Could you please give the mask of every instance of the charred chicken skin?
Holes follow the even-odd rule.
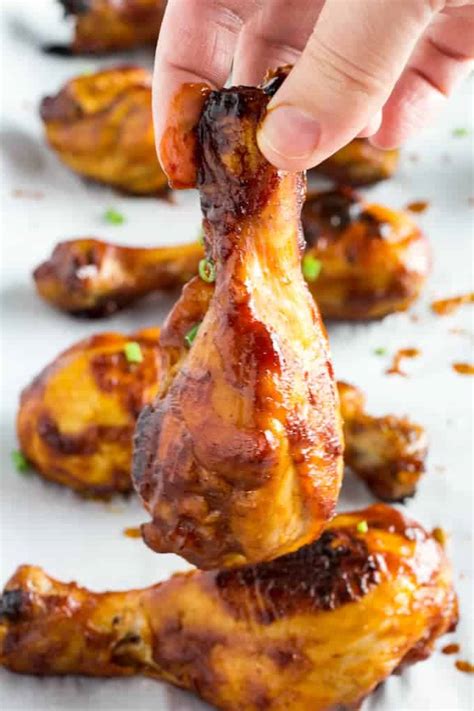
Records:
[[[398,166],[399,150],[382,150],[371,145],[367,139],[355,139],[313,169],[315,173],[324,175],[340,184],[355,186],[369,185],[389,178],[394,174]]]
[[[108,496],[117,492],[127,492],[131,489],[130,466],[133,433],[139,412],[156,394],[156,383],[159,376],[158,329],[151,328],[132,334],[129,338],[117,333],[106,333],[90,337],[69,348],[39,374],[22,393],[17,418],[17,432],[21,448],[26,457],[45,478],[67,486],[85,495],[94,496]],[[141,362],[130,362],[127,358],[127,346],[130,342],[138,345]]]
[[[19,441],[24,454],[38,472],[46,478],[89,496],[105,496],[131,490],[132,433],[140,408],[153,401],[158,392],[160,353],[158,341],[159,329],[149,329],[127,336],[117,333],[103,333],[81,341],[61,354],[35,378],[22,393],[17,421]],[[369,415],[364,408],[364,396],[356,386],[337,382],[344,427],[345,464],[363,480],[375,495],[386,500],[399,500],[414,494],[417,482],[424,472],[424,461],[427,449],[425,430],[408,419],[390,415],[378,418]],[[203,319],[213,290],[203,282],[194,290],[191,311],[181,311],[175,322],[184,321],[184,330],[192,323]],[[139,343],[143,361],[131,364],[125,361],[125,348],[129,342]],[[177,337],[181,340],[183,329],[181,325]]]
[[[83,177],[110,185],[122,191],[139,195],[153,195],[167,189],[167,181],[156,157],[151,106],[151,80],[149,72],[138,67],[120,67],[99,72],[93,75],[83,75],[70,80],[57,95],[44,98],[41,103],[40,112],[44,125],[48,142],[63,163]]]
[[[315,281],[308,275],[308,285],[324,318],[334,318],[346,320],[378,318],[393,312],[406,309],[419,295],[429,271],[430,253],[427,239],[408,215],[377,205],[365,205],[359,196],[347,189],[310,194],[302,210],[303,228],[306,239],[305,255],[320,262],[321,270]],[[204,256],[203,247],[198,243],[167,248],[130,248],[86,238],[59,243],[50,258],[34,271],[36,288],[43,299],[57,308],[75,315],[95,317],[107,315],[154,291],[181,285],[197,272],[199,263]]]
[[[191,281],[165,324],[160,337],[163,368],[158,399],[143,410],[137,424],[132,472],[135,486],[153,520],[142,527],[143,540],[157,552],[175,552],[205,570],[273,559],[315,539],[334,512],[342,477],[342,431],[338,401],[325,331],[301,272],[302,240],[300,214],[304,193],[303,175],[278,172],[259,152],[255,134],[275,84],[273,79],[267,89],[242,87],[207,93],[195,134],[197,138],[196,158],[207,258],[215,283],[203,322],[189,321],[189,309],[195,302],[193,291],[202,280]],[[169,165],[182,176],[189,168],[178,163]],[[188,350],[185,340],[191,326],[195,337]],[[173,142],[171,154],[179,141],[179,135],[165,132]]]
[[[76,53],[94,53],[99,54],[114,51],[124,50],[145,45],[154,45],[157,40],[166,3],[166,0],[59,0],[67,15],[72,15],[75,19],[75,32],[71,47],[72,51]]]
[[[0,663],[13,672],[45,676],[74,674],[109,677],[142,674],[172,683],[194,692],[215,707],[224,711],[327,711],[356,708],[387,676],[431,655],[436,639],[456,626],[457,606],[450,567],[441,545],[419,525],[388,506],[379,504],[361,511],[336,516],[318,541],[274,561],[220,572],[192,571],[146,589],[96,594],[71,583],[60,583],[35,566],[21,566],[7,584],[0,603]]]

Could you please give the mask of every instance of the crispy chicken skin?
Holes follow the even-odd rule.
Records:
[[[425,460],[427,453],[427,438],[424,428],[405,417],[398,417],[391,415],[376,417],[369,415],[365,410],[365,397],[360,389],[344,382],[337,382],[344,428],[345,447],[344,456],[345,464],[364,481],[377,498],[388,501],[401,501],[414,495],[419,481],[425,471]]]
[[[324,175],[332,179],[339,184],[355,186],[369,185],[391,177],[397,169],[399,156],[399,150],[382,150],[371,145],[367,139],[355,139],[313,169],[315,173]]]
[[[316,538],[334,512],[342,477],[342,431],[338,401],[325,331],[315,304],[301,275],[302,239],[299,215],[304,194],[303,175],[280,172],[266,161],[257,148],[256,131],[270,97],[263,88],[237,87],[208,93],[197,128],[197,170],[207,254],[215,268],[215,284],[207,312],[188,352],[181,328],[186,319],[175,320],[190,299],[194,303],[192,280],[165,324],[159,340],[163,349],[163,371],[158,400],[143,410],[138,421],[132,470],[135,486],[153,520],[142,528],[144,540],[157,552],[175,552],[204,569],[268,560],[296,549]]]
[[[69,487],[85,495],[105,497],[117,492],[127,492],[131,489],[130,470],[133,432],[139,412],[156,394],[159,375],[158,328],[148,328],[127,337],[118,333],[104,333],[82,340],[64,352],[39,374],[22,393],[17,418],[17,432],[22,451],[27,458],[44,477]],[[128,342],[138,342],[143,362],[128,362],[124,348]]]
[[[198,243],[173,247],[145,248],[124,247],[91,238],[84,238],[59,243],[55,248],[50,259],[41,264],[33,273],[37,291],[43,299],[61,310],[78,316],[99,317],[109,315],[142,297],[157,290],[166,290],[181,286],[197,273],[199,261],[203,258],[203,247]]]
[[[48,142],[61,161],[81,176],[106,184],[125,192],[140,195],[154,195],[167,189],[167,180],[156,157],[151,106],[151,80],[149,71],[136,67],[119,67],[102,71],[92,75],[83,75],[70,80],[57,95],[44,98],[41,103],[40,112],[44,125]]]
[[[318,541],[272,562],[223,571],[180,574],[147,589],[95,594],[72,583],[60,583],[37,567],[22,566],[7,584],[0,603],[0,662],[13,672],[41,675],[75,674],[110,677],[144,674],[192,691],[222,711],[327,711],[355,709],[391,673],[430,656],[437,638],[454,628],[457,620],[457,599],[453,590],[451,569],[441,546],[421,526],[381,503],[361,511],[336,516]]]
[[[160,329],[148,329],[137,334],[103,333],[81,341],[61,354],[35,378],[32,384],[22,392],[18,417],[18,437],[25,455],[38,472],[46,478],[90,496],[107,496],[132,489],[130,474],[134,423],[142,406],[151,403],[157,395],[160,357],[158,338]],[[375,495],[386,500],[399,500],[414,494],[417,482],[424,472],[424,461],[427,449],[425,429],[407,419],[392,415],[376,418],[366,413],[363,393],[358,388],[343,382],[337,382],[344,427],[345,448],[344,463],[363,479]],[[194,281],[192,299],[186,299],[186,308],[175,312],[176,343],[180,343],[184,331],[205,315],[212,292],[212,285]],[[143,363],[129,364],[124,361],[124,345],[131,341],[138,341],[143,355]],[[112,428],[125,420],[127,426],[121,431]],[[51,437],[51,422],[57,436]],[[74,443],[83,444],[81,452]],[[112,441],[115,431],[120,435]],[[126,404],[127,396],[133,407]]]
[[[307,281],[323,317],[346,320],[379,318],[395,311],[404,310],[418,297],[429,273],[430,253],[428,240],[407,214],[377,205],[365,205],[357,194],[346,188],[310,195],[303,208],[303,228],[306,239],[306,253],[321,262],[321,271],[316,281]],[[44,300],[56,307],[73,315],[95,317],[107,315],[131,303],[149,293],[183,284],[196,273],[204,252],[199,242],[168,248],[129,248],[86,237],[59,243],[50,257],[35,270],[34,277],[37,291]]]
[[[306,255],[313,257],[321,262],[322,268],[318,279],[309,285],[325,319],[360,320],[381,318],[391,313],[405,310],[418,298],[429,274],[431,263],[431,254],[428,241],[414,221],[406,212],[393,210],[379,204],[367,204],[349,188],[339,188],[332,191],[310,194],[304,205],[302,214],[306,243]]]
[[[72,15],[75,19],[75,32],[71,47],[72,51],[76,53],[94,53],[99,54],[114,51],[124,50],[145,45],[154,45],[157,40],[166,3],[166,0],[59,0],[67,15]]]

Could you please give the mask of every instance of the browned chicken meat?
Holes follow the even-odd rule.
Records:
[[[148,329],[128,337],[118,333],[103,333],[81,341],[62,353],[34,379],[22,393],[17,420],[18,437],[24,455],[41,475],[88,496],[107,496],[116,492],[126,492],[132,488],[131,478],[132,432],[141,407],[152,402],[158,393],[160,351],[158,341],[159,329]],[[378,418],[368,415],[364,408],[364,395],[354,386],[339,381],[338,389],[344,426],[345,464],[363,479],[375,495],[387,500],[399,500],[414,494],[418,480],[423,474],[427,447],[425,429],[407,419],[390,415]],[[190,311],[181,311],[178,319],[184,319],[184,330],[191,324],[202,319],[207,309],[212,289],[202,281],[194,291]],[[139,362],[126,361],[126,350],[129,343],[137,343],[140,349]]]
[[[22,451],[26,457],[44,477],[90,496],[106,496],[118,492],[127,492],[131,489],[130,466],[133,433],[139,411],[156,396],[159,374],[158,329],[149,328],[133,334],[128,338],[118,333],[104,333],[82,340],[64,352],[35,378],[22,394],[17,419],[17,434]]]
[[[102,71],[95,74],[78,76],[67,83],[57,95],[44,98],[41,104],[40,111],[49,144],[63,163],[83,177],[110,185],[125,192],[141,195],[153,195],[167,189],[167,181],[156,157],[151,106],[151,80],[149,71],[136,67],[121,67]]]
[[[163,370],[158,399],[143,410],[137,423],[133,467],[134,484],[153,520],[142,528],[144,540],[157,552],[175,552],[204,569],[268,560],[296,549],[316,538],[334,512],[342,477],[342,426],[327,341],[318,310],[301,275],[302,241],[300,211],[304,193],[303,175],[278,172],[257,150],[256,131],[276,83],[273,79],[267,89],[242,87],[210,92],[204,99],[199,86],[195,88],[196,100],[204,103],[196,131],[197,183],[200,191],[207,259],[201,278],[215,284],[203,322],[189,321],[189,300],[194,305],[193,289],[201,287],[191,282],[165,324],[160,337]],[[164,134],[172,143],[168,157],[179,147],[179,129]],[[189,167],[180,165],[184,155],[177,149],[178,161],[166,167],[183,175]],[[170,125],[182,116],[176,107]]]
[[[83,238],[59,243],[55,248],[50,259],[41,264],[33,273],[37,291],[43,299],[57,308],[77,316],[98,317],[109,315],[144,296],[158,290],[166,290],[181,286],[197,273],[200,260],[204,257],[203,249],[200,243],[172,247],[146,248],[125,247],[91,238]]]
[[[310,289],[324,318],[353,319],[379,318],[395,311],[406,309],[420,294],[429,272],[430,252],[427,239],[407,214],[377,205],[366,205],[357,194],[345,189],[311,194],[304,205],[302,216],[306,247],[303,271]],[[90,238],[59,242],[48,260],[41,264],[34,273],[36,287],[41,297],[57,308],[75,315],[95,317],[109,314],[152,292],[181,285],[196,273],[205,253],[200,243],[164,248],[138,248],[124,247]]]
[[[0,602],[0,663],[13,672],[46,676],[73,674],[110,677],[141,674],[161,679],[198,694],[216,708],[225,711],[330,711],[356,708],[389,675],[430,656],[437,638],[454,629],[457,619],[457,603],[450,566],[439,543],[418,524],[383,504],[335,517],[318,541],[272,562],[224,571],[180,574],[163,583],[145,589],[122,592],[93,593],[72,583],[60,583],[36,567],[22,566],[9,581]]]
[[[128,49],[139,46],[156,44],[166,3],[166,0],[59,0],[67,15],[73,16],[75,21],[75,32],[71,47],[72,51],[76,53],[103,53]]]
[[[383,150],[371,145],[367,139],[355,139],[313,169],[314,173],[325,175],[340,184],[359,186],[372,184],[391,177],[397,169],[399,154],[399,150]]]

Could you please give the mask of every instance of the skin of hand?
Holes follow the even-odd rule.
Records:
[[[233,70],[233,84],[257,84],[269,68],[288,63],[295,66],[270,103],[258,137],[260,149],[269,161],[281,169],[299,171],[315,166],[357,136],[370,136],[373,144],[381,148],[395,148],[418,130],[433,116],[458,83],[472,68],[474,56],[474,0],[358,0],[352,3],[340,0],[224,0],[169,0],[157,48],[154,84],[155,125],[158,146],[164,129],[171,100],[183,82],[204,82],[220,88]]]

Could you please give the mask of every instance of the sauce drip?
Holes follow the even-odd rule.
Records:
[[[455,663],[456,668],[460,671],[464,672],[465,673],[474,673],[474,664],[472,664],[466,661],[461,660],[457,660]]]
[[[386,370],[386,374],[397,374],[407,378],[407,374],[401,370],[400,366],[402,361],[407,358],[411,359],[416,357],[420,355],[421,351],[415,348],[407,348],[403,349],[399,349],[395,354],[393,358],[391,366]]]
[[[448,539],[448,537],[446,533],[443,528],[439,527],[435,527],[432,532],[432,534],[435,539],[441,546],[445,547]]]
[[[433,301],[431,304],[432,311],[438,315],[446,315],[453,312],[463,304],[474,303],[474,291],[469,293],[445,299]]]
[[[458,373],[464,375],[474,375],[474,365],[472,364],[466,363],[462,363],[456,362],[458,363],[453,363],[452,366],[453,370]]]
[[[135,538],[133,539],[142,538],[141,529],[137,527],[129,527],[124,529],[123,534],[125,536],[129,538]]]
[[[429,206],[429,202],[425,201],[413,201],[406,206],[406,209],[414,213],[422,213],[426,211],[426,210]]]
[[[446,655],[450,655],[455,654],[459,652],[460,648],[459,644],[455,643],[451,643],[451,644],[446,645],[441,649],[442,653]]]

